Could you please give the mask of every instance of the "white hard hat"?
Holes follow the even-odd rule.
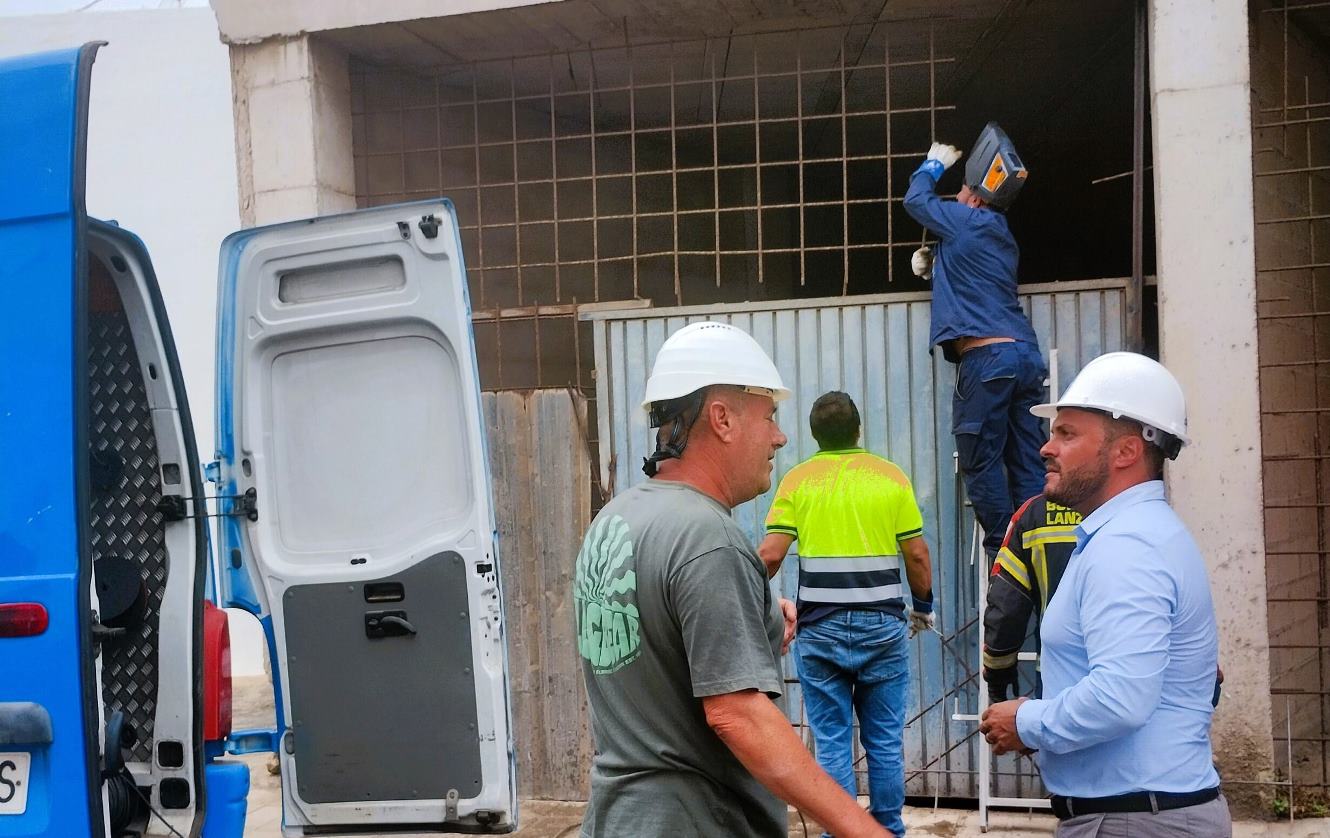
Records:
[[[1111,352],[1093,359],[1084,367],[1056,403],[1037,405],[1030,410],[1036,416],[1053,419],[1060,408],[1092,409],[1108,413],[1114,418],[1126,417],[1140,422],[1147,427],[1146,439],[1168,449],[1152,431],[1161,431],[1176,438],[1183,445],[1188,442],[1184,393],[1175,377],[1158,362],[1143,355],[1129,352]]]
[[[649,410],[652,403],[682,397],[708,386],[725,385],[758,388],[769,392],[775,402],[790,396],[773,362],[757,342],[742,329],[723,322],[705,321],[690,324],[673,333],[660,348],[647,381],[642,406]]]

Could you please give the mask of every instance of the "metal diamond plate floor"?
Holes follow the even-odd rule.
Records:
[[[116,486],[92,492],[91,527],[93,560],[112,554],[129,559],[139,568],[147,587],[147,617],[141,625],[103,645],[103,694],[109,711],[122,709],[138,730],[139,740],[130,757],[143,762],[151,758],[157,694],[158,616],[168,576],[162,516],[155,510],[161,495],[159,463],[147,396],[128,321],[122,308],[110,310],[93,312],[89,318],[90,448],[105,458],[123,463],[123,474]]]

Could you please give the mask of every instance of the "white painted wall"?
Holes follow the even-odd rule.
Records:
[[[239,227],[229,51],[220,41],[212,10],[205,5],[124,11],[63,11],[89,3],[44,2],[42,6],[62,13],[14,16],[18,12],[32,12],[33,1],[7,0],[0,7],[0,56],[77,46],[92,39],[110,42],[98,55],[93,71],[87,182],[87,209],[92,216],[115,221],[144,239],[158,275],[179,352],[202,461],[213,458],[216,283],[218,246],[223,237]],[[231,625],[234,675],[262,674],[264,654],[260,625],[247,615],[233,611]]]

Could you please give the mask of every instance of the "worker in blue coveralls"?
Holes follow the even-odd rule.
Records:
[[[1047,372],[1035,334],[1017,299],[1017,272],[1019,250],[1004,214],[1028,176],[1010,140],[995,123],[988,123],[966,165],[964,183],[954,202],[942,200],[935,188],[944,171],[958,160],[962,153],[953,146],[935,142],[912,178],[903,204],[908,213],[939,240],[935,248],[923,247],[913,255],[913,272],[933,282],[930,346],[941,346],[945,359],[958,365],[952,417],[953,431],[966,490],[985,534],[984,547],[991,561],[997,555],[1013,511],[1022,501],[1043,491],[1044,471],[1039,450],[1045,438],[1040,422],[1028,409],[1043,400]]]

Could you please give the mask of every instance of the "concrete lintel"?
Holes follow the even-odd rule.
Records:
[[[476,12],[543,4],[551,0],[446,0],[398,0],[389,4],[372,0],[347,0],[343,3],[324,0],[287,0],[283,2],[268,0],[209,0],[215,12],[222,41],[231,45],[252,44],[276,37],[292,37],[323,31],[384,23],[451,16]]]
[[[1223,778],[1236,781],[1268,781],[1272,776],[1269,644],[1267,626],[1260,406],[1257,373],[1257,335],[1252,163],[1251,97],[1245,4],[1204,0],[1151,0],[1150,9],[1152,112],[1161,356],[1183,385],[1189,409],[1189,431],[1193,442],[1168,469],[1171,500],[1206,557],[1219,627],[1220,663],[1226,675],[1224,697],[1214,718],[1211,736]],[[1270,789],[1249,785],[1225,787],[1237,810],[1254,812]],[[1198,26],[1227,46],[1197,55]]]

